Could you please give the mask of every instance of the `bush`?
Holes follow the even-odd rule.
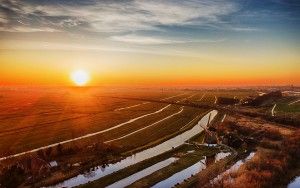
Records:
[[[283,144],[279,147],[280,151],[271,151],[267,152],[263,151],[258,151],[254,157],[244,165],[240,167],[238,171],[229,175],[222,176],[222,179],[210,186],[213,187],[227,188],[241,187],[245,188],[249,187],[275,187],[282,184],[286,176],[286,171],[288,171],[290,167],[294,167],[294,163],[299,163],[298,158],[300,155],[300,129],[294,133],[294,134],[287,138],[283,140]],[[272,134],[278,136],[276,131]]]
[[[11,188],[18,187],[23,181],[24,183],[25,177],[25,173],[23,169],[16,165],[14,165],[9,168],[10,169],[5,170],[3,174],[1,175],[0,182],[1,187],[7,188]]]

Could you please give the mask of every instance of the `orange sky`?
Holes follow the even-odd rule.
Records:
[[[15,1],[10,0],[2,2],[0,14],[0,85],[75,85],[70,79],[70,73],[81,68],[90,74],[91,79],[88,85],[92,86],[105,85],[160,85],[164,86],[177,85],[190,85],[209,86],[232,85],[300,85],[300,34],[299,8],[292,3],[269,0],[262,1],[258,0],[246,1],[224,1],[198,0],[188,1],[94,1],[86,0],[84,4],[77,1]]]
[[[7,50],[0,53],[1,64],[0,75],[0,85],[13,84],[22,84],[71,85],[75,84],[70,79],[71,72],[78,69],[82,69],[90,73],[91,79],[88,85],[94,86],[101,85],[173,85],[256,85],[281,85],[292,84],[296,85],[300,83],[298,57],[290,55],[284,56],[252,58],[245,55],[232,57],[227,55],[216,55],[212,57],[203,56],[195,57],[186,56],[182,55],[178,56],[149,54],[141,54],[117,52],[97,52],[75,51],[63,51],[63,52],[48,50]]]

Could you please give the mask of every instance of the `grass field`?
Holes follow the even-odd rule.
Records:
[[[165,104],[153,103],[144,104],[139,101],[112,98],[118,92],[118,96],[135,96],[139,94],[135,93],[130,93],[114,91],[104,91],[96,89],[87,89],[83,91],[74,89],[43,90],[34,88],[36,89],[30,89],[20,92],[13,90],[2,90],[0,101],[1,105],[0,116],[0,125],[1,129],[0,134],[0,157],[8,154],[20,152],[69,139],[106,129],[140,116],[154,112],[166,106]],[[176,106],[170,106],[161,113],[155,114],[132,123],[132,127],[127,126],[122,127],[121,131],[130,131],[143,125],[141,124],[154,122],[161,117],[168,116],[179,108]],[[141,92],[138,97],[162,99],[175,96],[173,99],[180,100],[185,95],[177,96],[184,93],[176,92],[163,93],[159,92]],[[111,136],[117,134],[115,130]]]
[[[62,141],[79,137],[84,135],[109,129],[123,123],[128,122],[126,125],[121,126],[104,133],[99,134],[96,138],[103,141],[116,139],[129,134],[146,126],[150,126],[149,127],[126,137],[126,140],[120,139],[112,142],[120,146],[128,146],[135,147],[138,138],[142,135],[145,137],[142,142],[138,141],[141,145],[171,133],[177,130],[187,122],[192,119],[198,114],[203,112],[203,110],[186,107],[183,108],[178,105],[171,105],[133,100],[128,100],[125,98],[133,98],[159,100],[175,102],[190,101],[203,104],[214,104],[216,96],[228,96],[232,97],[237,96],[241,98],[254,92],[246,91],[233,92],[225,91],[199,91],[157,90],[135,89],[136,90],[123,89],[85,88],[50,88],[1,88],[0,93],[0,157],[37,148]],[[142,117],[130,123],[130,119]]]
[[[183,90],[138,89],[132,90],[126,89],[96,88],[0,88],[0,158],[19,153],[23,155],[16,157],[12,156],[10,160],[3,160],[3,167],[12,165],[21,161],[41,159],[47,162],[58,161],[58,167],[54,169],[46,176],[38,176],[35,180],[36,186],[52,185],[74,177],[99,165],[113,164],[136,153],[152,147],[178,135],[194,126],[206,113],[212,110],[216,106],[220,105],[216,103],[217,97],[223,97],[244,99],[250,96],[259,96],[255,90],[201,90],[197,91]],[[194,152],[198,155],[186,154],[175,163],[159,170],[158,172],[143,178],[134,184],[138,186],[149,186],[162,180],[202,159],[202,156],[214,151],[209,149]],[[105,186],[115,182],[144,169],[181,153],[190,148],[181,147],[177,150],[161,154],[124,169],[117,173],[106,176],[88,185]],[[261,113],[270,113],[271,108],[276,104],[275,115],[288,114],[298,115],[299,111],[298,97],[285,96],[277,100],[268,101],[264,104],[255,108],[236,105],[231,107],[237,109],[250,110]],[[215,120],[220,122],[224,114],[220,113]],[[191,103],[199,104],[197,108],[186,105]],[[203,135],[192,140],[203,141]],[[33,150],[38,148],[32,153],[21,153]],[[203,108],[201,104],[208,106]]]

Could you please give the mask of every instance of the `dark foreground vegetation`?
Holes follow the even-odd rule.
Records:
[[[300,147],[300,130],[298,130],[288,137],[280,138],[278,132],[269,133],[271,140],[275,140],[279,141],[279,144],[275,144],[270,141],[262,143],[252,160],[246,162],[238,171],[227,174],[213,184],[208,185],[207,187],[228,188],[235,188],[242,187],[246,188],[259,187],[285,187],[291,179],[295,172],[295,171],[299,171],[300,163],[299,165]]]
[[[58,171],[72,175],[85,169],[80,167],[95,165],[95,163],[100,163],[105,165],[110,159],[115,158],[120,155],[118,153],[119,148],[113,145],[109,145],[101,143],[94,143],[89,147],[85,147],[74,145],[67,147],[60,144],[55,147],[52,147],[44,150],[40,150],[37,152],[30,155],[19,158],[15,160],[10,160],[6,161],[1,165],[0,172],[0,187],[11,188],[21,186],[25,186],[34,185],[38,182],[51,175]],[[60,178],[57,178],[53,183],[58,183]],[[84,163],[79,161],[83,161],[82,158],[86,158],[85,159]],[[84,153],[84,156],[81,154]]]

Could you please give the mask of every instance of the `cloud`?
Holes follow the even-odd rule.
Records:
[[[6,15],[7,14],[5,14],[2,12],[0,12],[0,24],[4,24],[8,23],[8,19]]]
[[[225,39],[207,40],[209,39],[201,40],[182,39],[181,40],[175,39],[168,39],[160,37],[146,36],[130,34],[131,35],[124,35],[114,36],[110,37],[111,40],[120,42],[137,44],[144,45],[150,45],[167,44],[171,44],[190,43],[216,43],[225,41]]]
[[[16,27],[8,28],[1,28],[0,26],[0,31],[5,32],[22,32],[26,33],[31,32],[57,32],[59,31],[51,28],[45,27],[33,28],[21,26],[14,26]]]
[[[259,28],[247,27],[230,27],[230,30],[237,31],[254,32],[252,31],[261,31],[263,30]]]
[[[230,1],[225,2],[221,0],[206,0],[198,1],[194,0],[186,1],[155,1],[151,0],[119,1],[86,1],[80,4],[73,1],[47,1],[32,1],[1,0],[1,8],[8,19],[6,24],[2,24],[2,30],[10,31],[25,31],[16,29],[20,23],[16,22],[18,20],[28,25],[28,32],[34,28],[42,30],[47,27],[56,30],[66,31],[75,30],[80,30],[92,32],[125,32],[143,30],[158,30],[160,26],[183,25],[199,25],[207,23],[216,23],[220,21],[220,17],[226,15],[233,13],[237,9],[237,5]]]
[[[143,44],[153,45],[156,44],[168,44],[177,42],[178,41],[173,41],[160,38],[151,37],[147,36],[129,35],[123,35],[119,36],[114,36],[110,37],[111,39],[111,40],[115,41],[128,43]]]
[[[153,48],[149,49],[140,47],[134,47],[112,46],[101,46],[101,44],[89,44],[67,43],[55,43],[39,41],[14,40],[7,40],[4,44],[0,46],[0,50],[9,50],[13,49],[22,50],[54,50],[65,51],[63,50],[70,51],[78,51],[80,54],[82,51],[117,52],[135,53],[148,54],[163,55],[174,56],[197,57],[202,57],[203,55],[198,52],[196,53],[183,51],[175,49],[162,50],[158,48]]]

